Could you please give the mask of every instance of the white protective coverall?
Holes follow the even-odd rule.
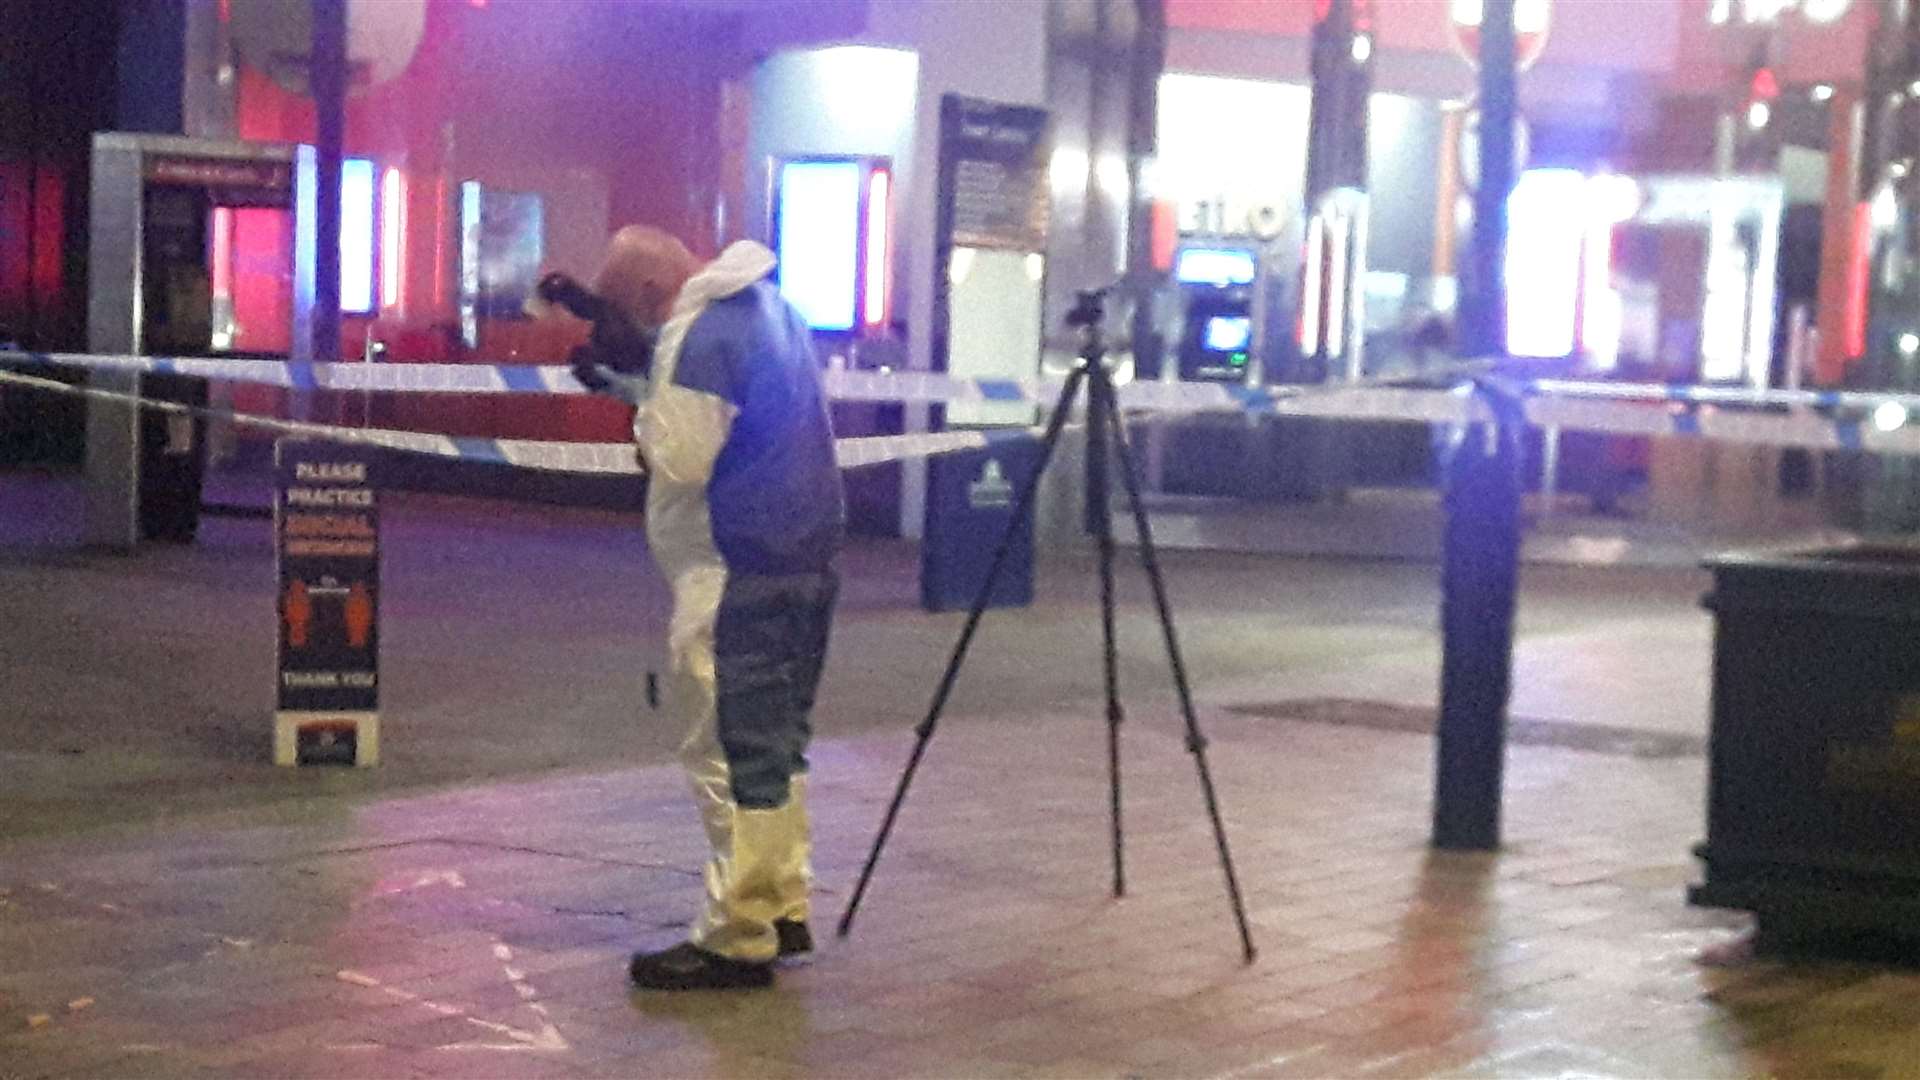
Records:
[[[635,413],[635,438],[650,470],[646,520],[650,547],[673,595],[665,705],[689,725],[681,750],[710,843],[704,908],[690,935],[694,945],[734,960],[768,961],[776,955],[775,920],[807,920],[811,867],[804,785],[810,712],[823,665],[837,585],[831,566],[843,534],[844,502],[819,370],[806,323],[770,280],[776,259],[759,243],[735,242],[685,284],[659,334],[650,386]]]

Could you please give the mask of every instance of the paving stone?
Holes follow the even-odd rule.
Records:
[[[1672,704],[1673,683],[1625,680],[1645,660],[1630,639],[1594,660],[1535,636],[1522,646],[1588,667],[1597,695],[1552,718],[1536,682],[1530,715],[1603,729],[1606,739],[1540,738],[1510,748],[1504,851],[1439,856],[1426,851],[1433,743],[1408,725],[1226,712],[1224,704],[1359,702],[1431,692],[1432,640],[1408,632],[1398,653],[1310,670],[1254,671],[1210,691],[1201,713],[1260,958],[1244,966],[1190,758],[1162,698],[1132,706],[1125,744],[1129,896],[1111,897],[1104,747],[1098,709],[1078,700],[1009,701],[940,731],[849,939],[832,935],[911,741],[906,723],[824,734],[815,754],[819,954],[782,970],[771,994],[632,994],[623,975],[628,952],[676,940],[697,905],[701,843],[676,769],[602,755],[573,772],[452,780],[434,789],[387,790],[378,776],[250,779],[311,787],[297,803],[208,807],[104,828],[0,837],[0,1076],[844,1077],[1739,1076],[1897,1077],[1920,1061],[1920,974],[1859,965],[1740,956],[1744,917],[1685,906],[1702,820],[1705,761],[1668,750],[1700,735],[1699,701]],[[436,722],[455,732],[454,713],[516,699],[502,683],[482,681]],[[1082,627],[1085,606],[1070,609],[1037,644]],[[1669,741],[1619,742],[1620,716]],[[1215,591],[1207,616],[1237,619],[1231,593]]]

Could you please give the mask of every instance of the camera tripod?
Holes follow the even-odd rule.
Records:
[[[1118,687],[1113,561],[1115,548],[1109,502],[1110,452],[1117,453],[1120,473],[1137,530],[1142,564],[1150,585],[1186,733],[1186,747],[1193,756],[1246,963],[1252,963],[1256,955],[1205,751],[1207,742],[1198,725],[1170,608],[1140,494],[1140,485],[1106,355],[1107,345],[1103,330],[1105,289],[1079,292],[1065,321],[1081,333],[1078,361],[1068,376],[1046,424],[1037,461],[1013,503],[1011,520],[1000,539],[924,720],[916,728],[917,739],[837,930],[840,937],[848,935],[877,863],[938,724],[1018,531],[1025,527],[1039,483],[1083,386],[1088,396],[1087,523],[1097,540],[1100,581],[1104,686],[1107,719],[1113,896],[1126,895],[1120,759],[1120,729],[1123,719]]]

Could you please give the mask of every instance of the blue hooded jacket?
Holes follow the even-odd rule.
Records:
[[[770,277],[775,259],[764,246],[742,240],[686,283],[663,330],[654,363],[653,384],[635,414],[636,439],[650,467],[649,536],[655,555],[670,578],[682,567],[705,561],[708,544],[731,574],[782,575],[828,570],[844,532],[844,498],[818,362],[804,318],[782,298]]]

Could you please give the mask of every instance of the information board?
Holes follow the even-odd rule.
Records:
[[[278,664],[277,673],[276,762],[283,764],[339,758],[365,765],[377,762],[379,607],[379,503],[373,455],[363,449],[320,442],[282,440],[276,447],[277,480],[274,509],[277,561]]]

